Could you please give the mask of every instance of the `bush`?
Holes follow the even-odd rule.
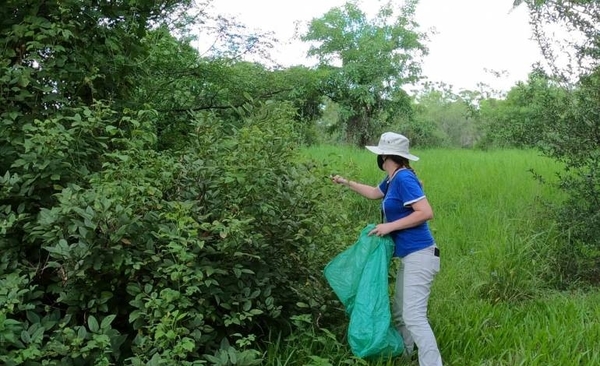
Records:
[[[600,135],[600,69],[580,79],[580,86],[571,93],[568,105],[560,112],[560,118],[554,119],[550,129],[546,130],[540,146],[545,154],[564,164],[565,170],[559,174],[558,188],[565,193],[566,199],[551,208],[553,217],[561,234],[557,249],[557,258],[560,258],[559,269],[568,281],[579,280],[597,283],[600,273],[600,203]],[[558,106],[547,106],[550,111],[554,110]]]
[[[128,135],[108,127],[98,141],[121,148],[109,150],[92,163],[100,169],[63,181],[54,180],[47,165],[46,170],[29,178],[32,184],[54,189],[53,193],[33,206],[29,196],[21,196],[25,165],[16,163],[2,177],[0,245],[4,255],[0,263],[0,360],[7,365],[20,363],[73,365],[144,364],[224,364],[255,364],[261,360],[254,346],[268,333],[288,329],[293,315],[314,314],[327,324],[326,306],[334,300],[321,275],[325,262],[338,251],[333,243],[347,243],[339,216],[327,204],[334,201],[334,189],[318,165],[294,163],[296,147],[291,108],[282,104],[266,104],[238,110],[246,122],[239,129],[231,129],[209,115],[197,115],[193,122],[195,133],[182,151],[156,152],[151,147],[154,140],[151,131],[133,127]],[[74,156],[96,156],[87,144],[76,145],[74,137],[67,153],[58,157],[57,167]],[[57,129],[58,141],[69,140],[72,129]],[[142,125],[136,119],[130,119],[132,127]],[[92,114],[81,123],[87,126]],[[27,152],[19,152],[22,160]]]
[[[489,99],[482,101],[478,115],[482,121],[483,139],[477,144],[481,147],[499,147],[504,148],[509,147],[528,148],[537,147],[540,142],[544,140],[544,134],[552,129],[552,125],[561,118],[562,113],[567,107],[567,94],[565,90],[557,85],[552,79],[541,70],[535,70],[530,74],[527,82],[520,82],[509,91],[505,99],[501,100]]]

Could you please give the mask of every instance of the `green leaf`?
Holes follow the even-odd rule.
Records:
[[[80,326],[77,333],[78,338],[82,339],[86,339],[87,335],[87,331],[84,326]]]
[[[141,310],[135,310],[131,312],[129,316],[129,323],[132,323],[139,318],[142,314],[140,311]]]
[[[252,306],[252,302],[250,301],[245,301],[243,305],[243,309],[244,311],[248,311],[250,310]]]
[[[42,326],[35,330],[35,331],[31,336],[31,341],[35,343],[40,342],[42,341],[45,330],[45,327],[42,327]]]
[[[227,350],[230,362],[235,365],[237,362],[237,351],[232,347],[231,347]]]
[[[41,319],[38,314],[33,311],[29,310],[26,312],[26,316],[30,323],[34,324],[39,323],[40,323]]]
[[[29,334],[26,330],[23,330],[21,333],[21,339],[25,344],[29,344],[31,342],[31,338]]]
[[[101,323],[100,328],[104,330],[109,329],[112,322],[115,319],[116,315],[109,315],[103,319]]]
[[[242,271],[238,268],[233,268],[233,271],[236,278],[240,278],[242,274]]]
[[[148,363],[147,362],[146,366],[160,366],[161,364],[161,358],[159,353],[155,353]]]
[[[98,322],[94,316],[92,315],[91,314],[88,318],[88,327],[90,331],[95,333],[98,332],[99,328],[99,326]]]

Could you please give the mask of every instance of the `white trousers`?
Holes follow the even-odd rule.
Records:
[[[413,253],[401,258],[401,264],[396,279],[393,306],[393,318],[397,328],[403,337],[407,354],[411,354],[416,343],[418,350],[419,366],[441,366],[442,362],[440,353],[434,335],[427,318],[427,311],[428,301],[433,280],[440,268],[440,257],[434,255],[435,245]]]

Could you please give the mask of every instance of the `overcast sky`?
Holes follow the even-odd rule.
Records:
[[[513,0],[421,0],[417,8],[416,19],[423,31],[434,27],[437,33],[428,42],[429,54],[423,61],[423,75],[431,81],[442,82],[453,85],[457,92],[460,88],[475,90],[478,82],[484,82],[497,89],[507,90],[519,80],[525,80],[532,64],[541,59],[537,44],[532,40],[527,11],[524,7],[512,9]],[[314,63],[304,57],[309,46],[293,39],[296,22],[306,23],[315,17],[319,17],[332,8],[344,4],[345,0],[214,0],[212,5],[217,13],[233,15],[250,27],[274,32],[282,43],[273,51],[274,58],[285,66],[301,64],[310,65]],[[381,3],[376,0],[363,0],[361,8],[370,15]],[[499,79],[484,70],[505,71],[509,74]]]

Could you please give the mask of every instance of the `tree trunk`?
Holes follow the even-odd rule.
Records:
[[[364,115],[354,115],[349,118],[346,123],[346,142],[354,144],[358,146],[364,146],[368,143],[370,135],[369,130],[369,118]]]

